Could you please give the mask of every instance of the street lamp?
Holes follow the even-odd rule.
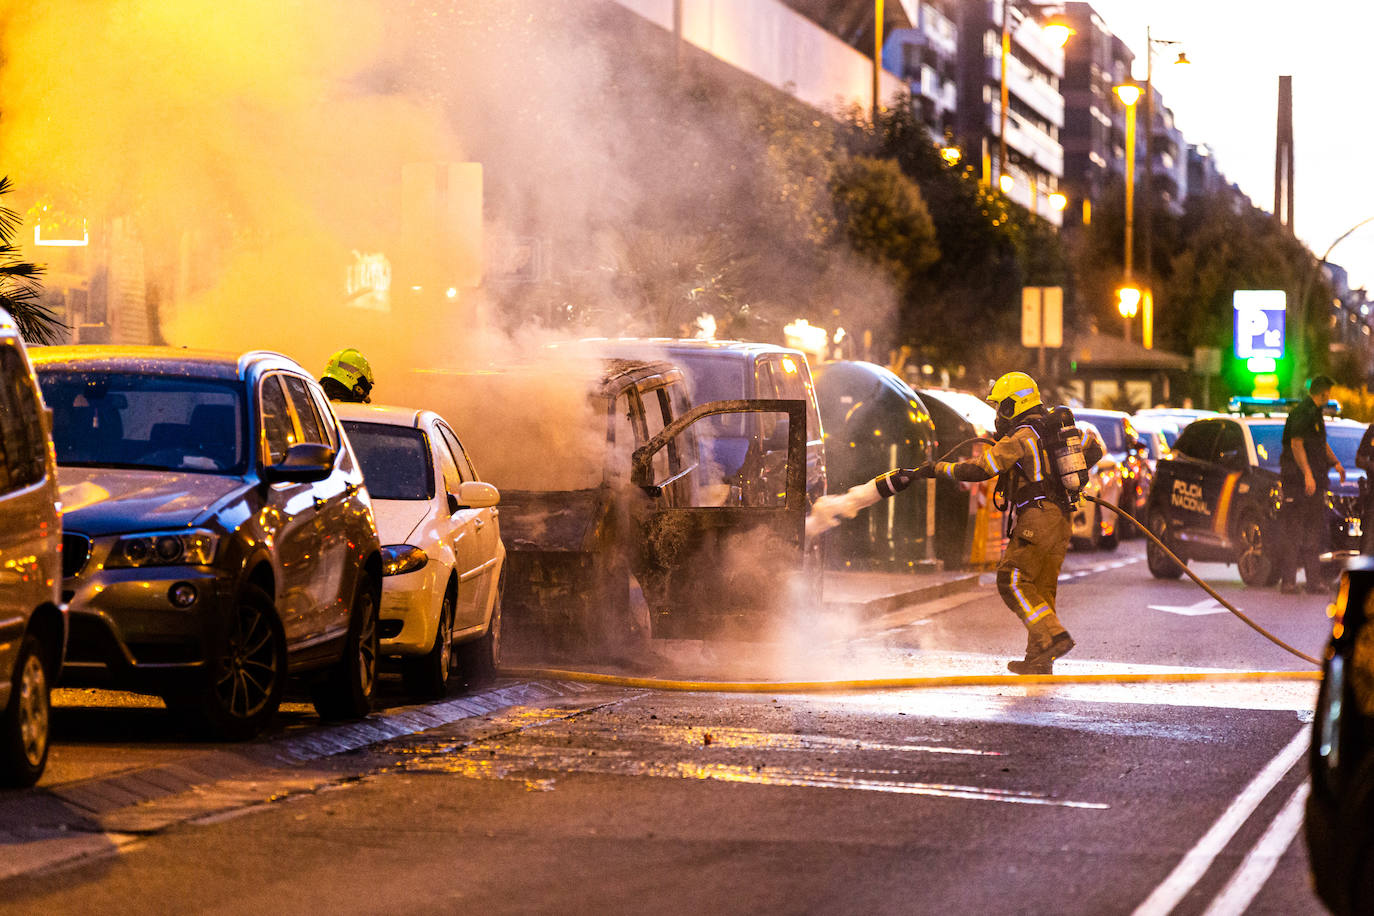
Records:
[[[1118,308],[1124,319],[1124,338],[1130,340],[1130,322],[1136,313],[1141,296],[1133,281],[1134,189],[1134,182],[1137,104],[1141,96],[1141,88],[1133,84],[1125,84],[1114,87],[1115,94],[1126,107],[1125,204],[1124,285],[1118,291]]]
[[[1005,193],[1011,189],[999,179],[1005,174],[1007,158],[1007,145],[1006,136],[1009,102],[1008,69],[1011,47],[1010,10],[1013,5],[1031,15],[1046,9],[1063,9],[1064,3],[1035,3],[1028,0],[1001,0],[1000,51],[1000,107],[999,114],[997,170],[1000,185]],[[1076,31],[1070,25],[1056,19],[1047,23],[1043,28],[1046,39],[1062,48]]]
[[[1168,46],[1179,45],[1180,41],[1154,38],[1151,33],[1151,27],[1147,24],[1147,61],[1144,97],[1145,104],[1144,157],[1145,166],[1142,191],[1143,242],[1145,305],[1144,327],[1146,331],[1144,344],[1147,348],[1152,347],[1151,331],[1153,323],[1152,268],[1153,222],[1150,209],[1153,202],[1152,190],[1153,178],[1152,144],[1153,126],[1153,93],[1152,84],[1154,51],[1156,46]],[[1173,64],[1191,64],[1185,52],[1180,52]]]

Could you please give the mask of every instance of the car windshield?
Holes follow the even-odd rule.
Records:
[[[695,405],[718,400],[740,399],[748,396],[749,389],[745,374],[749,362],[727,354],[679,350],[668,354],[666,358],[680,367],[688,377]],[[719,437],[741,437],[745,435],[746,414],[734,413],[714,416],[703,421],[711,435]]]
[[[1280,469],[1283,422],[1251,424],[1250,428],[1260,466],[1276,472]],[[1327,424],[1327,443],[1345,468],[1355,468],[1355,457],[1363,432],[1361,427]]]
[[[1252,423],[1249,427],[1255,446],[1259,466],[1277,472],[1279,467],[1282,444],[1283,423],[1257,424]]]
[[[384,500],[428,500],[434,496],[434,477],[430,450],[424,433],[416,428],[364,422],[344,421],[344,426],[362,469],[366,486],[372,498]]]
[[[1348,469],[1356,468],[1355,457],[1364,431],[1364,427],[1327,425],[1327,438],[1332,451],[1343,466]]]
[[[1106,449],[1109,453],[1120,453],[1126,451],[1125,434],[1125,426],[1121,421],[1119,417],[1085,413],[1084,419],[1089,420],[1101,432]]]
[[[37,372],[45,401],[53,412],[53,436],[59,465],[133,468],[236,475],[247,470],[242,382],[169,375],[46,368]]]

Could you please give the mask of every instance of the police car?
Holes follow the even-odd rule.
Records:
[[[1198,419],[1182,430],[1169,458],[1159,460],[1143,522],[1181,559],[1237,563],[1242,581],[1251,586],[1272,585],[1277,579],[1277,515],[1280,502],[1279,471],[1284,414],[1271,413],[1264,415],[1225,415]],[[1332,566],[1358,554],[1361,537],[1359,493],[1363,472],[1356,468],[1354,459],[1365,425],[1348,420],[1330,417],[1326,421],[1328,442],[1348,473],[1344,484],[1334,470],[1330,475],[1327,508],[1330,535],[1321,555],[1324,563]],[[1147,543],[1147,563],[1155,578],[1178,578],[1183,570],[1152,542]]]

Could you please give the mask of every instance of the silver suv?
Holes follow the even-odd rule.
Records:
[[[48,757],[50,688],[60,674],[66,637],[66,613],[59,601],[62,537],[57,477],[51,440],[49,414],[44,408],[22,340],[11,317],[0,308],[0,785],[25,786],[34,784],[42,774]]]

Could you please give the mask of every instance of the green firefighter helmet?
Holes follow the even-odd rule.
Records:
[[[360,351],[354,348],[346,348],[338,351],[331,356],[321,379],[332,379],[349,392],[353,393],[362,401],[366,401],[375,383],[375,379],[370,364]]]
[[[1024,372],[1015,371],[1004,374],[994,382],[986,401],[996,409],[1000,419],[1009,420],[1042,403],[1038,387],[1033,379]]]

